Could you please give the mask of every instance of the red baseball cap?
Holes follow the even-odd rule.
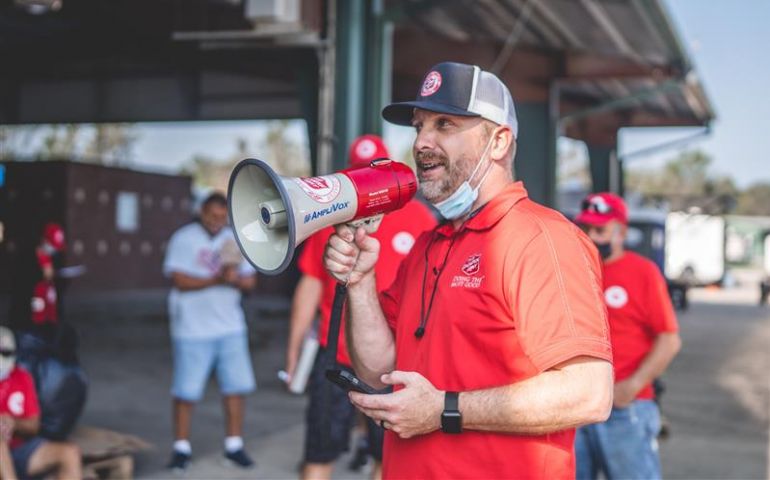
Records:
[[[376,135],[368,134],[356,138],[351,144],[349,152],[349,166],[352,168],[358,168],[368,166],[371,161],[383,158],[391,158],[382,138]]]
[[[58,251],[64,250],[65,246],[65,239],[64,232],[62,228],[59,224],[51,222],[45,225],[43,232],[43,237],[45,241],[49,243],[52,247]]]
[[[576,223],[597,226],[602,226],[612,220],[616,220],[624,224],[628,223],[627,207],[623,199],[617,195],[609,192],[602,192],[588,195],[583,201],[581,205],[581,210],[576,219]]]

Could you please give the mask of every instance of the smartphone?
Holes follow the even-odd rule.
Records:
[[[331,370],[326,370],[325,374],[327,379],[334,383],[345,391],[354,391],[366,394],[377,394],[382,392],[375,389],[359,379],[352,373],[346,370],[335,369]]]

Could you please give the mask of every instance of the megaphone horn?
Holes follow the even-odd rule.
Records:
[[[228,204],[230,222],[240,249],[249,262],[262,274],[276,275],[284,271],[292,260],[296,247],[315,232],[328,226],[343,223],[371,223],[376,227],[377,221],[369,222],[404,206],[416,194],[417,182],[415,175],[407,165],[386,159],[374,160],[369,166],[348,169],[329,175],[313,177],[281,177],[267,163],[255,159],[244,159],[234,169],[229,179]]]

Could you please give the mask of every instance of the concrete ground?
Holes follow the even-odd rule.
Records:
[[[663,411],[671,423],[672,437],[660,445],[666,478],[710,478],[753,479],[768,478],[768,417],[770,410],[770,308],[756,307],[756,288],[751,283],[728,290],[693,290],[690,310],[680,315],[684,348],[666,376],[668,390],[663,399]],[[108,304],[72,302],[70,312],[82,335],[82,361],[92,384],[82,423],[134,434],[153,444],[154,449],[137,455],[136,474],[138,478],[159,479],[173,477],[162,468],[170,453],[171,435],[169,388],[171,373],[171,356],[162,295],[135,294],[112,299]],[[195,412],[192,440],[195,461],[186,478],[295,478],[302,449],[304,398],[287,394],[275,374],[282,367],[287,328],[284,304],[277,303],[270,312],[257,315],[254,305],[248,308],[253,359],[260,390],[249,398],[245,432],[247,448],[259,465],[254,471],[244,472],[220,465],[223,432],[221,410],[214,383],[210,385],[205,398]],[[365,478],[364,474],[347,471],[344,458],[338,465],[336,478]]]

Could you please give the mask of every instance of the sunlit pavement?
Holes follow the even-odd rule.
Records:
[[[662,399],[664,412],[671,424],[672,436],[661,444],[664,478],[768,479],[768,419],[770,412],[770,308],[757,306],[759,295],[755,276],[746,274],[739,277],[742,284],[730,289],[697,289],[690,292],[691,308],[679,316],[684,348],[666,376],[668,390]]]

